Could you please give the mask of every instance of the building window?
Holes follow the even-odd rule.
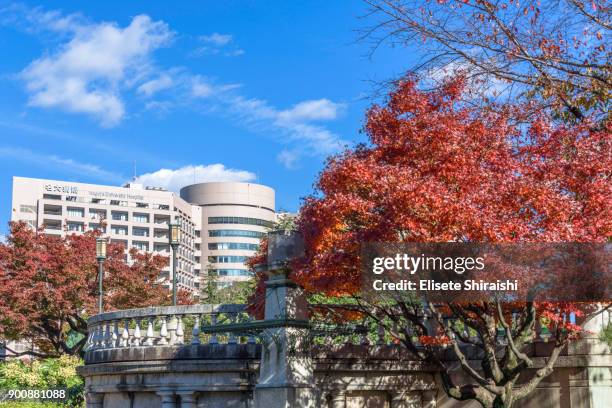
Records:
[[[257,231],[241,230],[209,230],[209,237],[241,237],[256,238],[260,238],[266,235],[265,233]]]
[[[155,244],[154,249],[154,251],[159,252],[168,252],[169,250],[169,245],[167,244]]]
[[[36,214],[36,206],[32,205],[20,205],[20,212],[23,213],[31,213]]]
[[[116,243],[121,245],[125,248],[123,249],[127,248],[127,241],[123,240],[111,239],[112,244],[113,243]]]
[[[128,228],[125,226],[123,226],[111,225],[111,231],[113,234],[120,235],[128,235]]]
[[[136,205],[136,207],[141,208],[148,208],[149,206],[149,204],[147,203],[137,202]]]
[[[62,215],[62,207],[58,205],[56,205],[44,204],[43,210],[44,214],[49,215]]]
[[[147,242],[133,241],[132,243],[133,247],[141,251],[147,251],[149,250],[149,246]]]
[[[84,215],[85,213],[83,208],[72,207],[68,207],[67,210],[67,215],[71,217],[84,217]]]
[[[274,225],[274,222],[266,220],[246,217],[241,217],[226,216],[222,217],[208,217],[208,224],[238,224],[255,225],[270,228]]]
[[[60,195],[50,194],[43,194],[43,199],[57,200],[61,200],[61,196]]]
[[[61,230],[61,221],[59,220],[45,219],[43,220],[43,224],[45,227],[45,229],[52,230]]]
[[[106,218],[106,212],[105,210],[95,209],[89,209],[89,215],[91,219],[94,219],[101,220]]]
[[[149,235],[149,230],[148,228],[134,227],[132,229],[132,234],[136,236],[148,237]]]
[[[84,230],[84,225],[83,223],[69,222],[68,221],[67,226],[68,231],[77,232],[83,232]]]
[[[241,243],[230,242],[226,243],[208,243],[208,250],[242,250],[257,251],[259,248],[259,244],[245,243]]]
[[[113,211],[111,212],[112,216],[112,220],[127,221],[128,219],[128,213],[126,212]]]
[[[252,276],[251,272],[245,269],[210,269],[209,272],[211,275],[222,276]]]
[[[147,214],[138,213],[134,213],[132,218],[134,222],[144,223],[148,223],[149,221],[149,215]]]
[[[101,224],[97,223],[89,223],[89,228],[95,230],[99,230],[103,232],[106,232],[106,228],[101,226]]]
[[[243,263],[247,260],[248,256],[235,256],[223,255],[221,256],[212,256],[208,257],[208,261],[212,263]]]

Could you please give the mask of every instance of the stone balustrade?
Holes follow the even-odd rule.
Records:
[[[222,304],[216,305],[203,304],[196,305],[151,307],[102,313],[91,317],[88,322],[89,335],[85,348],[87,352],[98,350],[140,347],[211,344],[254,344],[258,342],[257,334],[266,329],[273,326],[274,322],[258,326],[253,324],[253,318],[247,313],[243,304]],[[314,345],[321,344],[338,345],[342,344],[365,345],[390,345],[395,343],[393,333],[398,331],[394,324],[381,325],[373,319],[365,317],[341,324],[314,318],[308,323],[310,342]],[[311,317],[316,317],[321,310],[347,309],[347,305],[310,305]],[[537,340],[547,342],[552,335],[537,325]],[[434,324],[432,317],[423,312],[422,322]],[[497,336],[502,345],[505,341],[503,330]],[[476,335],[465,330],[464,337],[470,338]],[[418,346],[418,338],[414,337],[414,341]]]
[[[303,243],[299,236],[277,232],[269,234],[267,265],[260,270],[267,275],[264,320],[253,321],[247,314],[243,305],[202,305],[146,308],[104,313],[90,318],[85,365],[78,370],[85,377],[87,408],[246,408],[347,408],[358,407],[387,408],[432,408],[438,406],[458,406],[441,391],[437,368],[415,359],[396,339],[398,327],[388,318],[381,323],[344,305],[334,311],[334,305],[308,305],[301,288],[289,279],[287,260],[299,255]],[[604,407],[612,398],[612,356],[608,347],[593,337],[569,345],[559,358],[554,372],[539,385],[530,398],[519,402],[519,406],[528,408],[577,407]],[[537,326],[538,341],[529,351],[534,363],[532,370],[542,367],[550,354],[549,333]],[[463,353],[474,368],[482,364],[482,351],[469,342],[475,334],[466,330],[461,333]],[[433,316],[424,309],[420,323],[435,328]],[[593,323],[593,334],[611,314],[606,311]],[[505,333],[501,329],[496,336],[501,345],[505,342]],[[456,365],[456,357],[450,353],[446,357],[448,364]],[[458,383],[464,382],[457,371]]]
[[[219,344],[256,343],[256,338],[250,335],[241,336],[234,331],[227,332],[219,331],[207,332],[206,327],[219,327],[223,325],[238,325],[252,320],[245,310],[245,305],[233,304],[223,305],[197,305],[152,307],[109,312],[96,315],[88,319],[88,339],[85,347],[86,351],[121,348],[167,346],[191,344],[195,345],[204,344]]]

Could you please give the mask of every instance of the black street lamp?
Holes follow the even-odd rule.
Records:
[[[99,309],[99,313],[103,313],[103,280],[104,272],[103,265],[106,258],[107,248],[107,239],[102,237],[96,237],[96,258],[98,262],[98,270],[99,274],[98,278],[99,282],[99,298],[98,303]]]
[[[172,289],[173,305],[176,306],[177,304],[177,275],[176,271],[177,259],[177,250],[180,243],[180,234],[181,236],[179,218],[173,224],[172,221],[169,225],[169,243],[172,248],[173,253],[172,270],[173,275],[172,278]]]

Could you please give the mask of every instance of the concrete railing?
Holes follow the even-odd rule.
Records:
[[[235,304],[225,304],[223,305],[205,305],[165,306],[134,309],[103,313],[91,317],[88,321],[88,339],[85,347],[85,351],[91,351],[105,349],[124,348],[148,346],[169,346],[189,344],[217,344],[256,343],[255,337],[249,335],[241,336],[237,335],[236,330],[223,332],[222,325],[233,325],[250,322],[251,318],[245,310],[245,305]],[[219,331],[213,330],[205,330],[210,327],[220,327]]]
[[[257,322],[247,313],[243,304],[229,304],[207,305],[199,305],[151,307],[110,312],[95,315],[88,320],[89,337],[85,347],[85,351],[146,346],[158,346],[257,343],[255,334],[262,330],[274,326],[274,321],[265,322]],[[389,329],[370,318],[354,319],[348,324],[331,324],[319,319],[311,319],[308,325],[311,341],[315,344],[334,344],[389,345],[394,344],[392,332],[397,332],[397,328]],[[347,309],[348,305],[310,305],[311,318],[322,310]],[[537,326],[537,340],[547,342],[551,335]],[[432,317],[424,313],[422,319],[425,325],[435,324]],[[499,333],[498,339],[502,345],[505,341],[504,333]],[[474,335],[466,331],[463,336],[470,337]],[[413,339],[418,346],[418,338]]]

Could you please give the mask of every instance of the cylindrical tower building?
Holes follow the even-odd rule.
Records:
[[[247,257],[252,256],[258,248],[261,238],[275,222],[275,191],[271,188],[260,184],[232,182],[211,182],[191,185],[181,188],[180,197],[190,203],[201,207],[202,211],[200,258],[202,276],[211,273],[216,274],[219,287],[229,286],[233,282],[247,280],[251,275],[244,263]]]

